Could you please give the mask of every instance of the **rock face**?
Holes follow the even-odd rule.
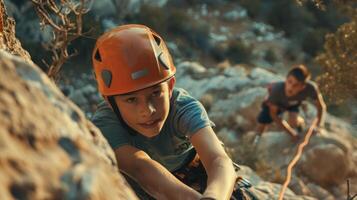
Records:
[[[116,160],[112,150],[97,128],[90,123],[79,109],[65,97],[47,77],[36,66],[25,63],[22,59],[1,51],[0,56],[0,110],[0,153],[0,174],[1,178],[0,199],[133,199],[137,199],[118,172],[116,165]]]
[[[338,184],[343,183],[348,176],[352,166],[349,157],[343,149],[334,144],[329,143],[325,144],[317,145],[307,151],[301,165],[303,172],[309,176],[313,181],[321,185]],[[324,157],[326,159],[320,159]]]
[[[19,41],[15,36],[15,21],[7,16],[6,9],[4,5],[4,1],[0,0],[0,49],[2,49],[14,55],[18,55],[22,57],[26,62],[31,63],[32,63],[31,58],[28,52],[26,51],[21,47],[21,43]]]
[[[0,199],[130,199],[138,199],[117,170],[117,164],[114,154],[109,145],[96,127],[88,121],[78,107],[68,100],[37,66],[33,64],[27,52],[23,50],[19,41],[15,38],[14,21],[7,18],[3,2],[0,0],[0,85],[0,174],[1,180]]]

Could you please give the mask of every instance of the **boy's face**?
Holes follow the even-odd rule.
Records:
[[[175,81],[174,77],[169,80],[157,85],[131,93],[116,96],[115,100],[120,111],[120,113],[124,121],[132,128],[136,131],[143,135],[147,137],[152,137],[158,135],[162,128],[166,120],[169,113],[170,103],[170,99]]]
[[[291,75],[287,76],[287,77],[285,81],[285,95],[288,97],[294,96],[298,94],[300,92],[305,88],[305,83],[299,81],[293,76]]]

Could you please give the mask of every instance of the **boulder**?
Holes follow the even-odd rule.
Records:
[[[222,71],[220,71],[216,68],[212,68],[206,69],[202,66],[196,63],[187,61],[180,63],[177,67],[177,86],[188,90],[191,95],[198,99],[199,99],[204,95],[208,93],[214,93],[213,96],[218,98],[213,99],[219,99],[225,96],[230,93],[237,91],[245,85],[249,84],[249,79],[246,75],[245,69],[239,66],[233,67],[231,68],[229,67]]]
[[[237,129],[246,131],[254,129],[253,126],[255,126],[257,113],[257,110],[259,110],[261,101],[266,95],[266,89],[261,87],[252,87],[254,88],[243,89],[239,92],[236,93],[232,92],[226,99],[218,100],[213,104],[210,110],[209,115],[218,127],[225,127],[230,129],[237,130]]]
[[[305,186],[311,191],[311,195],[312,195],[318,199],[330,200],[334,200],[335,198],[332,194],[325,189],[313,183],[309,183]]]
[[[300,165],[303,173],[313,181],[318,184],[327,186],[330,185],[335,185],[344,183],[351,171],[351,167],[356,167],[351,161],[351,159],[347,152],[343,149],[336,145],[332,143],[328,143],[326,144],[322,144],[312,147],[306,152],[301,160],[301,164]]]
[[[351,179],[356,180],[356,153],[356,139],[346,133],[345,134],[326,131],[323,134],[313,135],[308,144],[305,148],[300,159],[293,169],[293,176],[300,179],[291,181],[290,186],[293,191],[300,195],[306,195],[315,197],[319,199],[333,199],[346,193],[346,189],[345,185],[347,179]],[[243,138],[235,140],[236,144],[230,144],[230,147],[237,148],[232,150],[235,154],[235,160],[239,160],[244,163],[254,168],[264,180],[281,183],[285,180],[287,167],[294,156],[295,156],[298,145],[302,140],[297,143],[292,142],[290,137],[285,132],[275,131],[268,131],[263,134],[257,147],[253,149],[250,145],[254,134],[246,134]],[[334,187],[338,187],[339,193],[332,192]],[[228,129],[224,133],[230,133]],[[310,187],[307,184],[315,184]],[[228,137],[223,134],[223,138]],[[338,196],[331,196],[336,194]]]

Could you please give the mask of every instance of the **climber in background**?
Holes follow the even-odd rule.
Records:
[[[273,121],[287,133],[292,137],[293,141],[297,141],[299,138],[298,132],[300,132],[304,129],[305,123],[303,118],[299,114],[299,108],[302,102],[308,99],[313,100],[317,110],[317,125],[315,129],[316,133],[320,132],[320,129],[323,123],[323,118],[326,111],[326,106],[322,96],[316,84],[310,80],[311,75],[305,65],[298,65],[291,68],[286,77],[285,81],[271,83],[268,87],[268,96],[263,102],[261,111],[257,118],[259,124],[257,128],[257,134],[253,141],[254,146],[258,143],[261,136],[267,128]],[[282,115],[286,110],[289,114],[288,121],[285,121],[282,117]]]

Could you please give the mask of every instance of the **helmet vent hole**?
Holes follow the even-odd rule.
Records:
[[[161,40],[158,36],[153,34],[153,36],[158,46],[160,45],[161,41]]]
[[[95,59],[100,62],[102,61],[99,51],[99,50],[98,48],[95,54]]]
[[[161,64],[162,66],[163,64],[163,67],[167,70],[169,70],[170,69],[169,64],[169,62],[164,54],[161,52],[159,56],[159,60]]]

